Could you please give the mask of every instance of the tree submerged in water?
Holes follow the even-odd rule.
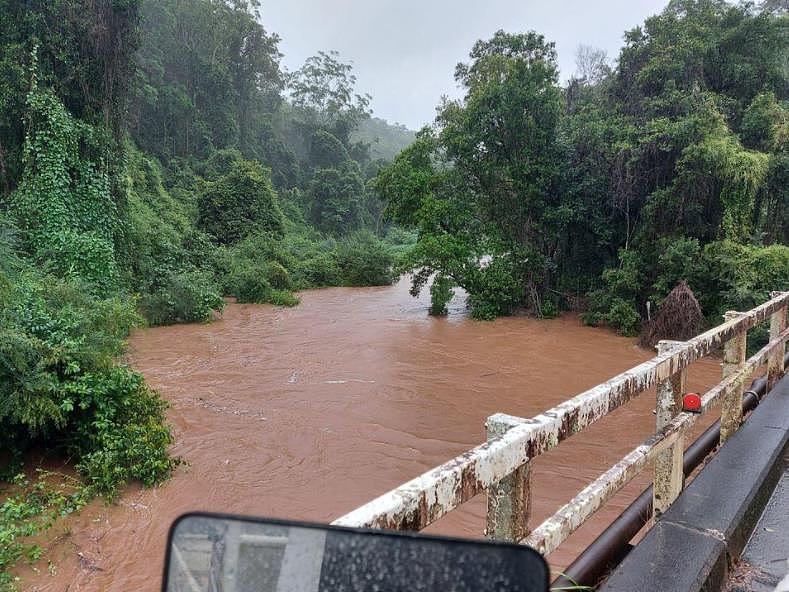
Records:
[[[668,339],[685,341],[697,335],[700,330],[703,318],[702,310],[696,298],[687,281],[683,280],[664,299],[655,318],[646,324],[640,338],[641,345],[645,347],[655,347],[660,340]]]

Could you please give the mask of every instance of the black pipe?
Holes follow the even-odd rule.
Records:
[[[652,514],[653,489],[651,485],[635,499],[573,562],[552,584],[552,588],[570,588],[577,586],[595,587],[603,577],[624,558],[630,548],[629,543],[650,519]],[[720,438],[720,421],[719,419],[685,450],[683,461],[683,473],[688,477],[717,446]],[[754,380],[743,396],[743,412],[752,411],[764,396],[767,382],[765,376]],[[784,366],[789,365],[789,352],[784,356]]]

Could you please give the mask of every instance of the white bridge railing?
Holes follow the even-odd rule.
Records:
[[[786,323],[789,292],[773,293],[771,300],[745,313],[731,312],[726,314],[724,323],[686,342],[660,342],[657,356],[533,418],[528,419],[502,414],[493,415],[487,419],[487,441],[366,504],[335,521],[336,525],[407,530],[420,530],[485,490],[488,501],[486,535],[493,539],[527,544],[546,554],[552,551],[650,463],[654,463],[654,515],[659,516],[672,504],[684,487],[683,464],[684,436],[700,415],[682,411],[686,371],[692,363],[723,347],[723,380],[702,397],[702,414],[721,401],[721,442],[725,441],[739,426],[742,420],[742,402],[745,380],[764,364],[768,365],[768,391],[784,372],[784,354],[789,335]],[[657,386],[656,432],[536,528],[530,531],[531,483],[530,461],[593,423],[653,386]],[[746,360],[747,330],[770,318],[770,342],[752,357]]]

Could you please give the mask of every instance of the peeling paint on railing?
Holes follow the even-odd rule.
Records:
[[[527,537],[519,542],[533,547],[546,555],[556,549],[561,543],[590,517],[607,501],[627,484],[662,451],[671,446],[695,424],[701,414],[681,412],[665,428],[651,436],[583,490],[569,502],[541,524]],[[746,378],[767,361],[772,351],[789,339],[789,330],[785,330],[746,362],[743,368],[735,375],[731,375],[705,394],[702,398],[702,411],[708,411],[728,393],[738,387]]]

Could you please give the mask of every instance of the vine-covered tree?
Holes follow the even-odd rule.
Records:
[[[198,225],[220,244],[233,244],[256,232],[269,232],[276,235],[283,233],[283,216],[279,206],[277,196],[271,183],[270,174],[257,163],[241,160],[232,163],[229,172],[216,180],[208,182],[200,197],[199,208]]]
[[[133,56],[140,42],[138,26],[141,0],[92,0],[87,7],[83,0],[32,0],[28,2],[0,0],[0,190],[6,196],[15,188],[22,176],[22,146],[25,132],[23,115],[27,112],[26,100],[34,78],[41,89],[50,88],[74,117],[105,128],[110,136],[105,143],[105,149],[114,151],[114,161],[120,153],[119,145],[126,122],[129,89],[134,77]],[[122,197],[118,189],[114,186],[113,197],[119,201]]]
[[[724,290],[692,275],[702,273],[691,265],[692,257],[716,257],[731,251],[705,247],[723,239],[743,243],[777,243],[789,241],[786,211],[786,147],[779,142],[786,120],[787,76],[779,57],[787,52],[787,17],[746,4],[735,6],[721,0],[673,0],[664,11],[626,34],[626,46],[600,100],[616,107],[614,115],[599,112],[595,125],[615,129],[616,147],[609,159],[613,184],[609,194],[615,213],[613,226],[624,233],[617,241],[623,250],[618,264],[603,276],[603,289],[592,293],[592,320],[602,319],[631,333],[646,313],[646,301],[660,302],[678,280],[690,280],[691,289],[707,288],[720,296]],[[717,314],[725,303],[701,294],[706,314]],[[665,268],[663,263],[682,254],[686,265]]]

